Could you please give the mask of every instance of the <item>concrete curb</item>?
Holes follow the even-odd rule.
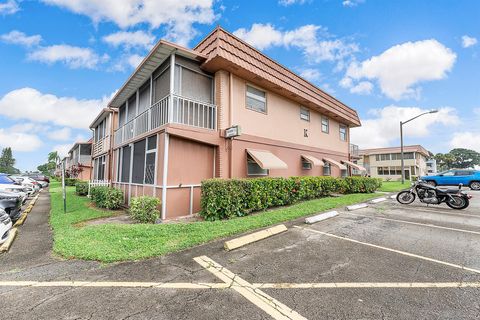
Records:
[[[305,220],[306,225],[307,224],[311,224],[325,220],[336,216],[340,214],[336,211],[330,211],[328,212],[322,213],[311,217],[307,217]]]
[[[369,203],[373,204],[380,203],[380,202],[387,201],[387,198],[385,197],[381,197],[383,198],[378,198],[370,200]]]
[[[360,204],[351,205],[346,207],[346,210],[349,211],[357,210],[359,209],[368,207],[368,204],[366,203],[358,203]]]
[[[0,252],[8,252],[16,236],[18,231],[17,228],[12,228],[9,233],[8,239],[0,246]]]
[[[237,238],[225,242],[224,245],[225,250],[230,251],[246,245],[255,242],[272,236],[283,232],[287,231],[287,227],[283,224],[272,227]]]

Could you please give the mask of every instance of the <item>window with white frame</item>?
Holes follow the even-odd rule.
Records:
[[[330,176],[331,174],[331,164],[329,163],[325,163],[323,167],[323,175],[326,176]]]
[[[329,133],[329,119],[327,117],[323,116],[321,118],[322,132],[327,133]]]
[[[265,176],[269,174],[269,171],[270,170],[261,168],[255,160],[248,154],[247,155],[247,175],[250,176]]]
[[[340,125],[339,128],[340,140],[345,141],[347,141],[347,127],[344,125]]]
[[[141,184],[155,184],[155,170],[157,145],[157,139],[156,135],[155,135],[139,141],[133,144],[133,154],[132,177],[132,183]]]
[[[130,145],[123,147],[121,150],[120,177],[120,181],[126,183],[130,182],[130,173],[131,155],[131,151],[132,147]]]
[[[154,184],[155,182],[155,172],[156,174],[155,166],[156,162],[157,142],[157,137],[155,134],[154,136],[148,137],[147,140],[147,146],[145,162],[145,166],[144,183],[147,184]]]
[[[300,119],[307,121],[310,121],[310,110],[306,108],[302,107],[300,107]]]
[[[266,92],[263,91],[253,87],[247,84],[246,89],[246,107],[249,109],[256,111],[265,113],[267,112],[266,99]]]

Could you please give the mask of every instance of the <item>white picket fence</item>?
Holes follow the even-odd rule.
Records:
[[[111,181],[109,180],[91,180],[89,181],[88,190],[88,197],[90,197],[90,192],[91,188],[99,186],[110,186]]]

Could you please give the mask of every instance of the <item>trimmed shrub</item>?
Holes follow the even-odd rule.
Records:
[[[120,208],[120,207],[124,202],[123,192],[119,189],[103,186],[97,186],[99,187],[94,187],[90,190],[92,202],[94,202],[97,207],[104,208],[112,210]]]
[[[130,203],[130,207],[128,211],[133,220],[142,223],[154,223],[158,218],[160,213],[157,208],[161,202],[159,198],[147,196],[142,196],[140,197],[135,197],[131,199]]]
[[[88,194],[88,182],[82,181],[81,182],[77,182],[75,186],[76,188],[76,194],[80,195],[81,196],[87,196]]]
[[[76,183],[79,182],[80,182],[80,180],[75,178],[65,178],[65,186],[76,186]]]
[[[210,221],[247,215],[254,211],[264,210],[271,207],[289,205],[304,200],[319,198],[334,193],[372,193],[381,186],[381,180],[376,178],[358,177],[337,178],[331,177],[307,177],[273,178],[233,179],[226,180],[222,179],[210,179],[202,182],[201,193],[201,210],[200,215],[206,220]]]

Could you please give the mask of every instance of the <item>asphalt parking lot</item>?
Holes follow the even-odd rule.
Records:
[[[340,215],[313,225],[305,225],[299,220],[289,224],[286,232],[230,252],[223,251],[223,241],[218,241],[182,252],[144,261],[102,265],[95,262],[70,261],[52,257],[47,245],[40,246],[31,257],[8,258],[0,256],[0,300],[3,306],[2,318],[29,319],[99,319],[330,319],[480,319],[480,192],[472,192],[473,198],[468,210],[456,211],[444,206],[427,206],[417,202],[409,206],[403,206],[391,200],[350,212],[339,210]],[[30,214],[38,217],[27,220],[27,224],[46,220],[40,206]]]

